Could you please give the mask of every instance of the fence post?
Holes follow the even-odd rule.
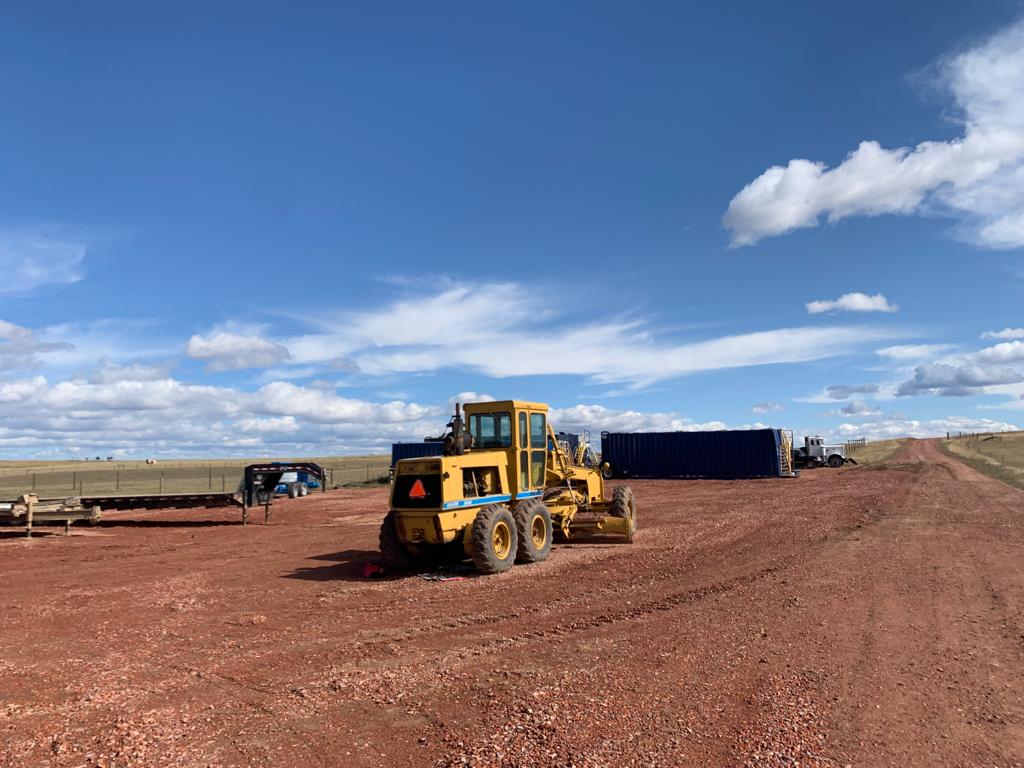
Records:
[[[163,495],[164,489],[164,472],[162,471],[160,472],[159,489],[159,493]]]
[[[116,490],[119,491],[120,489],[120,469],[116,470]]]
[[[74,491],[78,484],[77,476],[77,472],[73,472],[72,489],[72,491]]]
[[[36,490],[36,481],[37,483],[36,473],[32,473],[32,486],[31,486],[33,491]]]
[[[223,493],[226,489],[226,480],[225,475],[226,474],[222,473],[222,491]]]

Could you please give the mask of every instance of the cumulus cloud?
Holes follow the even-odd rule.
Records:
[[[989,364],[1011,364],[1024,362],[1024,341],[1003,342],[981,350],[971,355],[971,359],[980,363]]]
[[[882,294],[869,295],[859,292],[850,292],[834,300],[817,300],[806,303],[806,309],[809,314],[817,314],[836,311],[877,312],[891,313],[898,311],[898,305],[892,303]]]
[[[0,294],[15,295],[26,295],[43,286],[75,283],[83,278],[82,264],[86,251],[84,244],[42,234],[29,232],[0,231],[0,273],[4,274],[0,285]]]
[[[1005,340],[1024,339],[1024,328],[1012,328],[1008,327],[998,331],[987,331],[981,334],[981,339],[992,339]]]
[[[863,401],[858,400],[854,400],[839,410],[838,415],[864,417],[872,417],[882,415],[880,410]]]
[[[633,410],[617,410],[594,404],[581,404],[570,407],[550,409],[549,415],[552,425],[558,430],[570,432],[581,432],[589,429],[594,435],[603,431],[616,432],[663,431],[689,431],[720,430],[729,428],[724,422],[716,421],[697,423],[674,412],[644,412]]]
[[[836,167],[805,159],[794,159],[784,166],[772,166],[734,196],[723,219],[734,246],[753,245],[763,238],[818,225],[823,217],[832,224],[850,216],[936,212],[956,216],[962,223],[962,236],[992,249],[1024,246],[1024,20],[996,34],[981,45],[942,62],[937,69],[940,83],[952,98],[953,110],[963,127],[963,135],[950,141],[924,141],[915,147],[883,148],[877,141],[865,140]]]
[[[828,398],[835,400],[844,400],[858,394],[873,394],[879,392],[879,386],[875,384],[849,385],[840,384],[826,386],[825,392]]]
[[[66,342],[53,342],[41,340],[34,331],[7,321],[0,320],[0,372],[4,371],[39,367],[41,363],[39,355],[54,352],[72,350],[73,346]]]
[[[833,439],[842,440],[865,438],[869,440],[876,440],[906,437],[924,438],[942,436],[947,432],[988,432],[1015,431],[1019,428],[1011,423],[988,419],[956,416],[927,420],[918,420],[908,419],[896,413],[886,418],[863,423],[841,423],[832,433]]]
[[[211,371],[230,371],[251,368],[265,368],[279,364],[290,359],[291,355],[285,346],[257,335],[244,335],[223,330],[206,336],[194,335],[187,342],[186,353],[190,358],[207,361],[206,370]]]
[[[953,345],[943,344],[918,344],[916,345],[895,345],[876,350],[875,354],[885,359],[897,361],[917,360],[935,356],[951,349]]]
[[[58,456],[79,453],[133,455],[253,455],[254,449],[264,454],[295,455],[383,452],[391,442],[437,432],[445,421],[443,408],[401,401],[379,402],[349,398],[284,382],[270,384],[250,392],[231,388],[187,384],[172,378],[100,381],[95,377],[52,382],[41,376],[0,382],[0,455],[23,457],[27,455]]]
[[[781,411],[785,408],[780,404],[774,401],[765,401],[763,402],[755,403],[752,407],[752,412],[758,414]]]
[[[980,365],[969,363],[961,365],[953,365],[942,363],[918,365],[913,378],[900,384],[897,390],[898,395],[903,396],[933,393],[943,396],[964,396],[977,393],[984,387],[1018,383],[1024,380],[1024,375],[1011,368],[989,365]]]

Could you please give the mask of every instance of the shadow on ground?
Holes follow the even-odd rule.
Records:
[[[323,561],[328,564],[297,569],[291,573],[285,574],[284,578],[315,581],[354,581],[365,582],[374,580],[363,577],[363,570],[366,564],[378,561],[381,554],[376,550],[366,550],[351,549],[338,552],[314,556],[310,560]]]

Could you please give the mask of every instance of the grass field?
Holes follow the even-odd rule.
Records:
[[[893,454],[902,444],[903,440],[896,439],[890,440],[870,442],[862,446],[854,446],[847,455],[857,461],[858,465],[866,465],[875,464],[883,461]]]
[[[1019,488],[1024,488],[1024,432],[1011,432],[958,438],[942,442],[941,446],[944,451],[986,474]]]
[[[144,461],[107,462],[103,461],[66,461],[38,462],[18,461],[0,462],[0,500],[11,500],[23,493],[32,492],[42,497],[87,496],[122,494],[143,494],[235,491],[241,480],[245,466],[268,459],[235,459],[202,461],[167,461],[148,466]],[[328,486],[374,481],[388,475],[389,456],[354,456],[350,457],[318,457],[310,459],[326,469]]]

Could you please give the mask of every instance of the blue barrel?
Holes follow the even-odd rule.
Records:
[[[737,479],[781,476],[780,446],[782,442],[780,429],[754,429],[693,432],[633,433],[602,433],[602,461],[610,464],[614,476],[620,478],[682,478]]]

